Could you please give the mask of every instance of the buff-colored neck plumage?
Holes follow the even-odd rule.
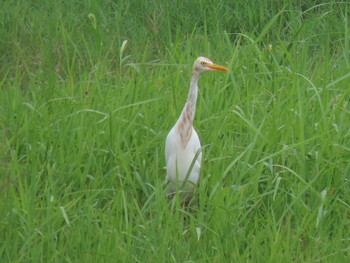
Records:
[[[194,68],[192,72],[192,76],[191,79],[189,92],[188,96],[187,101],[177,122],[176,125],[181,138],[182,146],[185,147],[191,137],[193,126],[192,127],[196,109],[196,105],[198,94],[198,82],[200,74],[200,72]]]

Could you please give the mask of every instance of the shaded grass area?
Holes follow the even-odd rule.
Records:
[[[345,2],[289,1],[249,3],[248,2],[208,1],[131,2],[123,3],[108,1],[75,1],[65,2],[5,1],[0,12],[0,88],[0,193],[0,257],[2,262],[188,262],[347,262],[349,257],[350,154],[349,81],[349,4]],[[177,198],[168,203],[164,198],[164,139],[181,111],[187,96],[191,64],[198,55],[204,55],[232,69],[228,74],[207,73],[200,81],[200,91],[195,125],[202,141],[204,158],[198,200],[191,210],[183,208]]]

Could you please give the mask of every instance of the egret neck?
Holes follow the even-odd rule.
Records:
[[[193,128],[192,125],[194,118],[196,109],[196,105],[198,94],[198,82],[200,74],[199,70],[193,69],[192,74],[190,85],[189,94],[187,100],[187,101],[177,122],[177,129],[179,133],[181,138],[182,146],[185,148],[189,140],[190,140]]]

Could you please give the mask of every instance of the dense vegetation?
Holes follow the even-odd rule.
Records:
[[[350,6],[349,2],[303,1],[225,1],[221,0],[163,1],[34,1],[24,0],[12,1],[6,0],[1,3],[0,17],[0,262],[349,262],[350,255],[350,27]],[[207,73],[201,79],[195,126],[201,138],[204,159],[197,201],[190,209],[184,208],[176,198],[169,202],[164,197],[164,143],[166,135],[176,120],[186,100],[192,63],[200,54],[232,69],[229,73]]]

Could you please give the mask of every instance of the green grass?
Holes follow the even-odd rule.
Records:
[[[300,1],[179,1],[29,1],[3,1],[0,12],[0,262],[350,262],[350,41],[350,4],[346,2]],[[207,73],[201,79],[195,126],[204,147],[198,202],[190,211],[181,207],[179,200],[166,201],[164,197],[164,144],[167,133],[175,122],[185,102],[188,90],[191,65],[198,55],[204,55],[232,69],[229,73]]]

